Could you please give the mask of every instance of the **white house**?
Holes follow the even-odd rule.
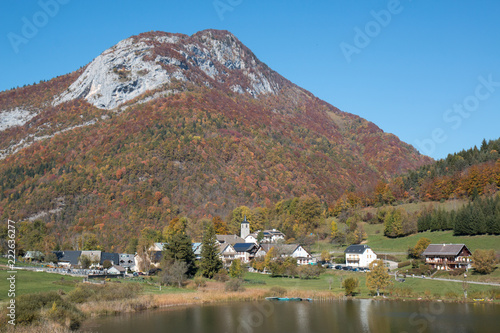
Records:
[[[373,251],[373,250],[366,245],[351,245],[344,251],[345,253],[346,261],[346,265],[354,267],[367,267],[373,261],[377,259],[377,255]]]
[[[220,258],[225,266],[229,266],[236,257],[237,254],[234,248],[231,244],[227,243],[223,244],[219,244],[219,254]]]
[[[136,256],[132,254],[120,253],[119,256],[119,266],[120,266],[126,269],[129,268],[130,268],[132,271],[135,265],[135,261],[134,256]]]
[[[262,231],[263,235],[263,237],[261,241],[261,243],[275,243],[279,241],[277,240],[283,240],[285,239],[285,235],[281,232],[279,230],[273,229],[271,230],[266,230]],[[245,238],[245,242],[248,243],[258,243],[258,236],[261,231],[259,230],[255,232],[250,234],[246,237]]]
[[[242,263],[247,263],[257,256],[261,252],[259,252],[261,248],[260,246],[254,243],[237,243],[233,245],[232,245],[235,252],[236,252],[235,257],[235,259],[240,259]]]
[[[109,274],[115,275],[119,275],[123,276],[126,272],[126,269],[124,267],[116,265],[114,265],[108,269],[107,272]]]
[[[304,265],[311,264],[315,262],[315,260],[308,251],[304,249],[301,245],[297,244],[262,244],[261,246],[263,250],[267,253],[272,249],[270,248],[275,248],[277,255],[283,257],[292,257],[297,259],[297,265]]]

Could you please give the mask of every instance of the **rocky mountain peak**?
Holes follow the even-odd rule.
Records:
[[[128,38],[108,49],[92,61],[78,78],[67,90],[55,98],[54,105],[82,98],[100,109],[112,109],[145,93],[153,90],[175,92],[169,90],[169,84],[175,81],[189,82],[201,86],[229,89],[236,93],[249,94],[255,97],[264,94],[276,94],[285,80],[257,59],[255,55],[233,35],[227,31],[215,30],[204,30],[191,35],[160,32],[149,32]]]

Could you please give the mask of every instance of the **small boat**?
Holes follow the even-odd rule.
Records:
[[[311,302],[312,300],[311,298],[289,297],[267,297],[264,299],[271,301],[307,301]]]

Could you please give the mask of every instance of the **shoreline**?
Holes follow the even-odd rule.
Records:
[[[80,329],[89,330],[95,327],[91,324],[99,318],[132,315],[149,311],[188,308],[194,306],[213,305],[217,304],[260,301],[264,301],[265,297],[276,296],[270,288],[248,288],[244,291],[230,292],[225,291],[218,282],[208,288],[201,288],[193,292],[186,288],[186,292],[158,294],[142,294],[132,299],[94,302],[95,301],[78,304],[77,308],[85,314],[86,318],[81,324]],[[500,305],[500,301],[487,299],[483,301],[465,300],[437,299],[420,297],[416,298],[392,296],[367,297],[363,296],[346,296],[342,293],[336,293],[329,291],[299,289],[297,290],[288,290],[286,294],[281,296],[310,298],[315,302],[359,300],[417,302],[468,303],[476,303]],[[18,332],[25,333],[45,331],[50,331],[58,333],[65,333],[74,332],[53,322],[42,322],[37,324],[23,327],[7,328],[6,332]]]

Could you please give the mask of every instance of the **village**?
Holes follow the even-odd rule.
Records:
[[[273,249],[275,256],[283,259],[292,258],[298,266],[311,265],[321,265],[326,268],[366,272],[371,263],[378,259],[382,259],[366,244],[354,244],[347,247],[344,252],[344,263],[332,264],[323,260],[317,255],[313,255],[300,244],[287,243],[284,234],[276,229],[250,232],[250,225],[245,216],[241,224],[240,235],[215,235],[219,258],[227,270],[233,261],[239,260],[249,272],[259,272],[250,265],[255,260],[262,260]],[[96,250],[78,250],[56,251],[52,252],[57,260],[44,265],[36,270],[64,274],[81,275],[93,278],[106,277],[111,278],[154,274],[161,270],[160,265],[162,261],[163,252],[167,243],[153,243],[148,249],[144,255],[125,253],[115,253]],[[437,271],[461,269],[468,270],[472,268],[472,253],[465,244],[429,244],[422,254],[425,263],[433,270]],[[34,262],[40,259],[43,253],[36,251],[27,251],[23,259],[29,262]],[[196,260],[201,260],[203,243],[192,243],[192,249]],[[382,260],[389,271],[398,269],[397,263],[387,260]],[[269,273],[264,267],[261,273]]]

